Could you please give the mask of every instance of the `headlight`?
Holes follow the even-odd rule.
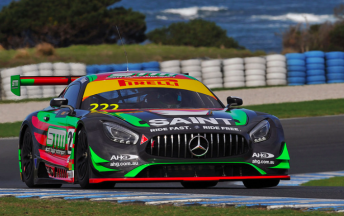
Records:
[[[268,138],[266,137],[268,134],[270,129],[270,125],[268,121],[266,120],[264,120],[261,122],[256,126],[254,128],[250,133],[250,136],[255,143],[264,141]]]
[[[104,122],[103,125],[104,129],[106,134],[112,141],[125,144],[136,144],[139,138],[139,135],[130,130],[118,125],[114,123],[108,122]]]

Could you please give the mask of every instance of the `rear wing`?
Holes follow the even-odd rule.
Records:
[[[22,77],[19,75],[14,75],[12,76],[11,77],[11,89],[12,93],[18,96],[21,96],[21,86],[31,86],[50,85],[67,85],[69,84],[80,77],[82,76],[28,76]]]

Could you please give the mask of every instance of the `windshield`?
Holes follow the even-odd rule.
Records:
[[[197,92],[175,88],[158,88],[132,88],[108,91],[92,95],[84,99],[82,103],[82,109],[89,110],[100,110],[133,109],[150,109],[173,108],[222,108],[222,107],[215,97]]]

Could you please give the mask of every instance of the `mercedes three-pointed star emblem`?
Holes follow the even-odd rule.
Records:
[[[209,148],[209,144],[208,140],[204,137],[199,135],[197,135],[190,140],[189,145],[189,151],[190,151],[192,155],[199,157],[200,157],[204,155],[208,152]]]

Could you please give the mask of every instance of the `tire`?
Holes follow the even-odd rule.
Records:
[[[293,83],[298,84],[305,84],[306,82],[306,78],[304,77],[290,77],[287,79],[289,84]]]
[[[344,59],[330,59],[326,61],[326,65],[329,67],[334,66],[344,66]]]
[[[324,82],[326,81],[326,77],[324,76],[308,76],[306,80],[307,80],[307,83],[312,82]]]
[[[287,73],[287,69],[282,67],[274,67],[270,68],[267,68],[266,73]]]
[[[340,80],[328,80],[327,84],[328,83],[344,83],[344,79]]]
[[[327,52],[326,54],[325,52],[326,59],[344,59],[344,52]]]
[[[23,72],[23,75],[26,76],[39,76],[40,75],[38,69],[37,71]]]
[[[300,59],[287,59],[287,65],[290,66],[305,66],[305,61]]]
[[[74,71],[72,70],[81,71],[85,71],[86,69],[86,65],[81,63],[69,63],[70,70]]]
[[[86,73],[87,75],[96,74],[98,73],[98,68],[96,66],[92,65],[88,66],[86,68]]]
[[[15,68],[11,68],[2,70],[1,73],[1,78],[5,78],[9,77],[13,75],[22,75],[23,71],[22,73],[21,67],[17,67]]]
[[[150,61],[152,62],[146,62],[142,63],[142,67],[144,70],[150,68],[160,68],[159,62],[155,61]]]
[[[265,81],[266,79],[264,75],[248,75],[250,76],[246,76],[245,80],[248,81]]]
[[[53,76],[53,74],[54,74],[52,70],[40,70],[39,73],[40,76]]]
[[[325,62],[324,58],[316,57],[310,57],[312,58],[307,58],[306,61],[307,64],[324,64]]]
[[[111,71],[127,71],[127,66],[125,66],[121,64],[113,64],[108,66],[112,67],[111,68]],[[99,71],[96,71],[96,73],[99,73]],[[160,66],[159,67],[160,69]]]
[[[71,76],[85,76],[86,75],[86,71],[84,70],[71,70],[70,73]]]
[[[26,65],[21,67],[21,68],[23,72],[24,75],[26,73],[24,72],[38,71],[38,67],[37,64],[32,64],[30,65]]]
[[[123,64],[124,67],[128,67],[129,71],[137,71],[142,70],[142,64],[140,63],[130,63],[128,64]]]
[[[78,133],[77,143],[76,147],[75,156],[75,166],[76,176],[79,183],[81,187],[85,189],[87,188],[91,188],[92,186],[93,185],[89,183],[90,171],[90,153],[88,145],[87,135],[85,130],[83,127]]]
[[[231,82],[243,82],[245,81],[245,77],[243,76],[230,76],[232,77],[228,77],[224,78],[224,82],[226,83]]]
[[[207,188],[216,186],[218,182],[216,181],[200,182],[188,182],[184,181],[182,182],[181,183],[181,184],[184,188],[189,189],[195,189],[199,188],[199,189],[203,188]]]
[[[156,68],[144,68],[143,71],[160,71],[160,68],[158,67]]]
[[[266,86],[266,81],[264,80],[265,81],[259,80],[258,81],[256,80],[254,81],[247,81],[246,84],[247,87],[255,87],[262,86]]]
[[[181,70],[182,73],[188,73],[192,71],[201,71],[202,67],[201,69],[201,66],[184,66],[186,67],[182,67]]]
[[[203,73],[202,76],[203,79],[207,79],[218,78],[222,78],[222,76],[223,76],[221,72],[214,72],[210,73]]]
[[[220,67],[221,65],[221,60],[216,59],[214,60],[206,60],[201,62],[201,66],[204,67],[212,67],[216,66]]]
[[[224,70],[224,71],[239,70],[244,70],[245,68],[243,64],[233,64],[231,65],[227,65],[223,68]]]
[[[303,54],[301,53],[289,53],[285,55],[288,61],[288,59],[299,59],[303,60],[307,57]]]
[[[324,70],[325,69],[325,65],[323,64],[307,64],[306,66],[307,70]]]
[[[113,67],[112,69],[111,65],[101,65],[97,66],[98,68],[98,73],[111,72],[113,71]],[[70,71],[66,70],[64,71],[68,71],[68,74],[70,74]],[[125,65],[125,70],[127,69]]]
[[[327,79],[330,80],[343,80],[344,78],[344,73],[330,73],[332,74],[327,74]]]
[[[38,64],[38,69],[41,70],[53,70],[53,64],[48,62],[44,63],[42,63]]]
[[[270,86],[279,85],[287,85],[287,80],[285,79],[273,79],[265,81],[268,83],[266,84]]]
[[[279,79],[286,80],[286,74],[282,73],[270,73],[266,75],[266,77],[268,80]]]
[[[223,83],[223,79],[221,78],[212,78],[210,79],[203,79],[203,83],[207,85],[214,84],[222,84]]]
[[[201,66],[201,60],[197,59],[189,59],[191,60],[187,60],[181,61],[181,65],[182,67],[197,66]]]
[[[286,62],[284,61],[269,61],[267,62],[267,66],[268,68],[275,67],[280,67],[285,68],[286,66]]]
[[[251,70],[246,70],[245,73],[246,76],[251,75],[261,75],[265,76],[265,74],[266,74],[264,70],[253,69]]]
[[[288,72],[287,75],[289,78],[294,77],[302,77],[302,78],[306,77],[306,72]]]
[[[335,66],[331,67],[327,67],[327,73],[344,73],[344,67],[342,66]]]
[[[321,51],[309,51],[304,53],[307,58],[316,57],[320,57],[324,58],[325,57],[325,53]]]
[[[217,66],[213,66],[215,67],[202,67],[202,73],[208,73],[221,72],[221,67]]]
[[[181,73],[181,69],[178,65],[178,67],[173,67],[165,68],[161,68],[162,73],[163,72],[172,73],[177,73],[177,74]]]
[[[266,60],[264,58],[260,57],[248,57],[244,58],[245,65],[246,64],[266,64]]]
[[[163,68],[176,67],[180,67],[180,61],[178,60],[171,60],[169,61],[165,61],[160,63],[160,67]]]
[[[24,135],[23,142],[21,150],[21,161],[22,177],[25,184],[30,188],[31,188],[35,187],[34,180],[34,163],[33,144],[33,139],[31,134],[29,130],[29,128],[26,128]]]
[[[325,75],[325,70],[309,70],[306,72],[307,76],[312,76]]]
[[[244,60],[241,58],[229,58],[231,59],[227,59],[223,60],[223,65],[228,66],[226,65],[239,64],[244,64]]]
[[[225,82],[224,85],[225,88],[234,88],[245,87],[245,82]]]
[[[211,89],[218,88],[223,88],[223,84],[221,83],[217,83],[219,84],[210,84],[206,85],[207,87]]]
[[[188,74],[189,76],[202,78],[202,73],[201,72],[197,72],[193,71],[195,72],[189,72]]]
[[[324,84],[327,82],[323,81],[315,81],[313,82],[307,82],[308,85],[320,84]]]
[[[224,71],[224,77],[237,76],[244,76],[245,74],[243,70],[231,70],[229,71]]]
[[[53,69],[56,70],[70,70],[70,68],[69,64],[61,62],[58,62],[53,64]]]
[[[54,76],[70,76],[70,71],[68,70],[55,70],[54,72]]]
[[[274,54],[266,56],[267,62],[272,61],[284,61],[284,62],[286,61],[286,57],[284,55],[278,54]]]
[[[245,64],[245,70],[257,69],[262,70],[266,70],[266,68],[265,64],[251,63],[249,64]]]
[[[304,66],[289,66],[288,64],[287,70],[290,71],[306,71],[306,67]]]
[[[251,189],[256,188],[256,189],[260,188],[273,187],[277,186],[279,184],[280,180],[244,180],[243,183],[246,188]]]

